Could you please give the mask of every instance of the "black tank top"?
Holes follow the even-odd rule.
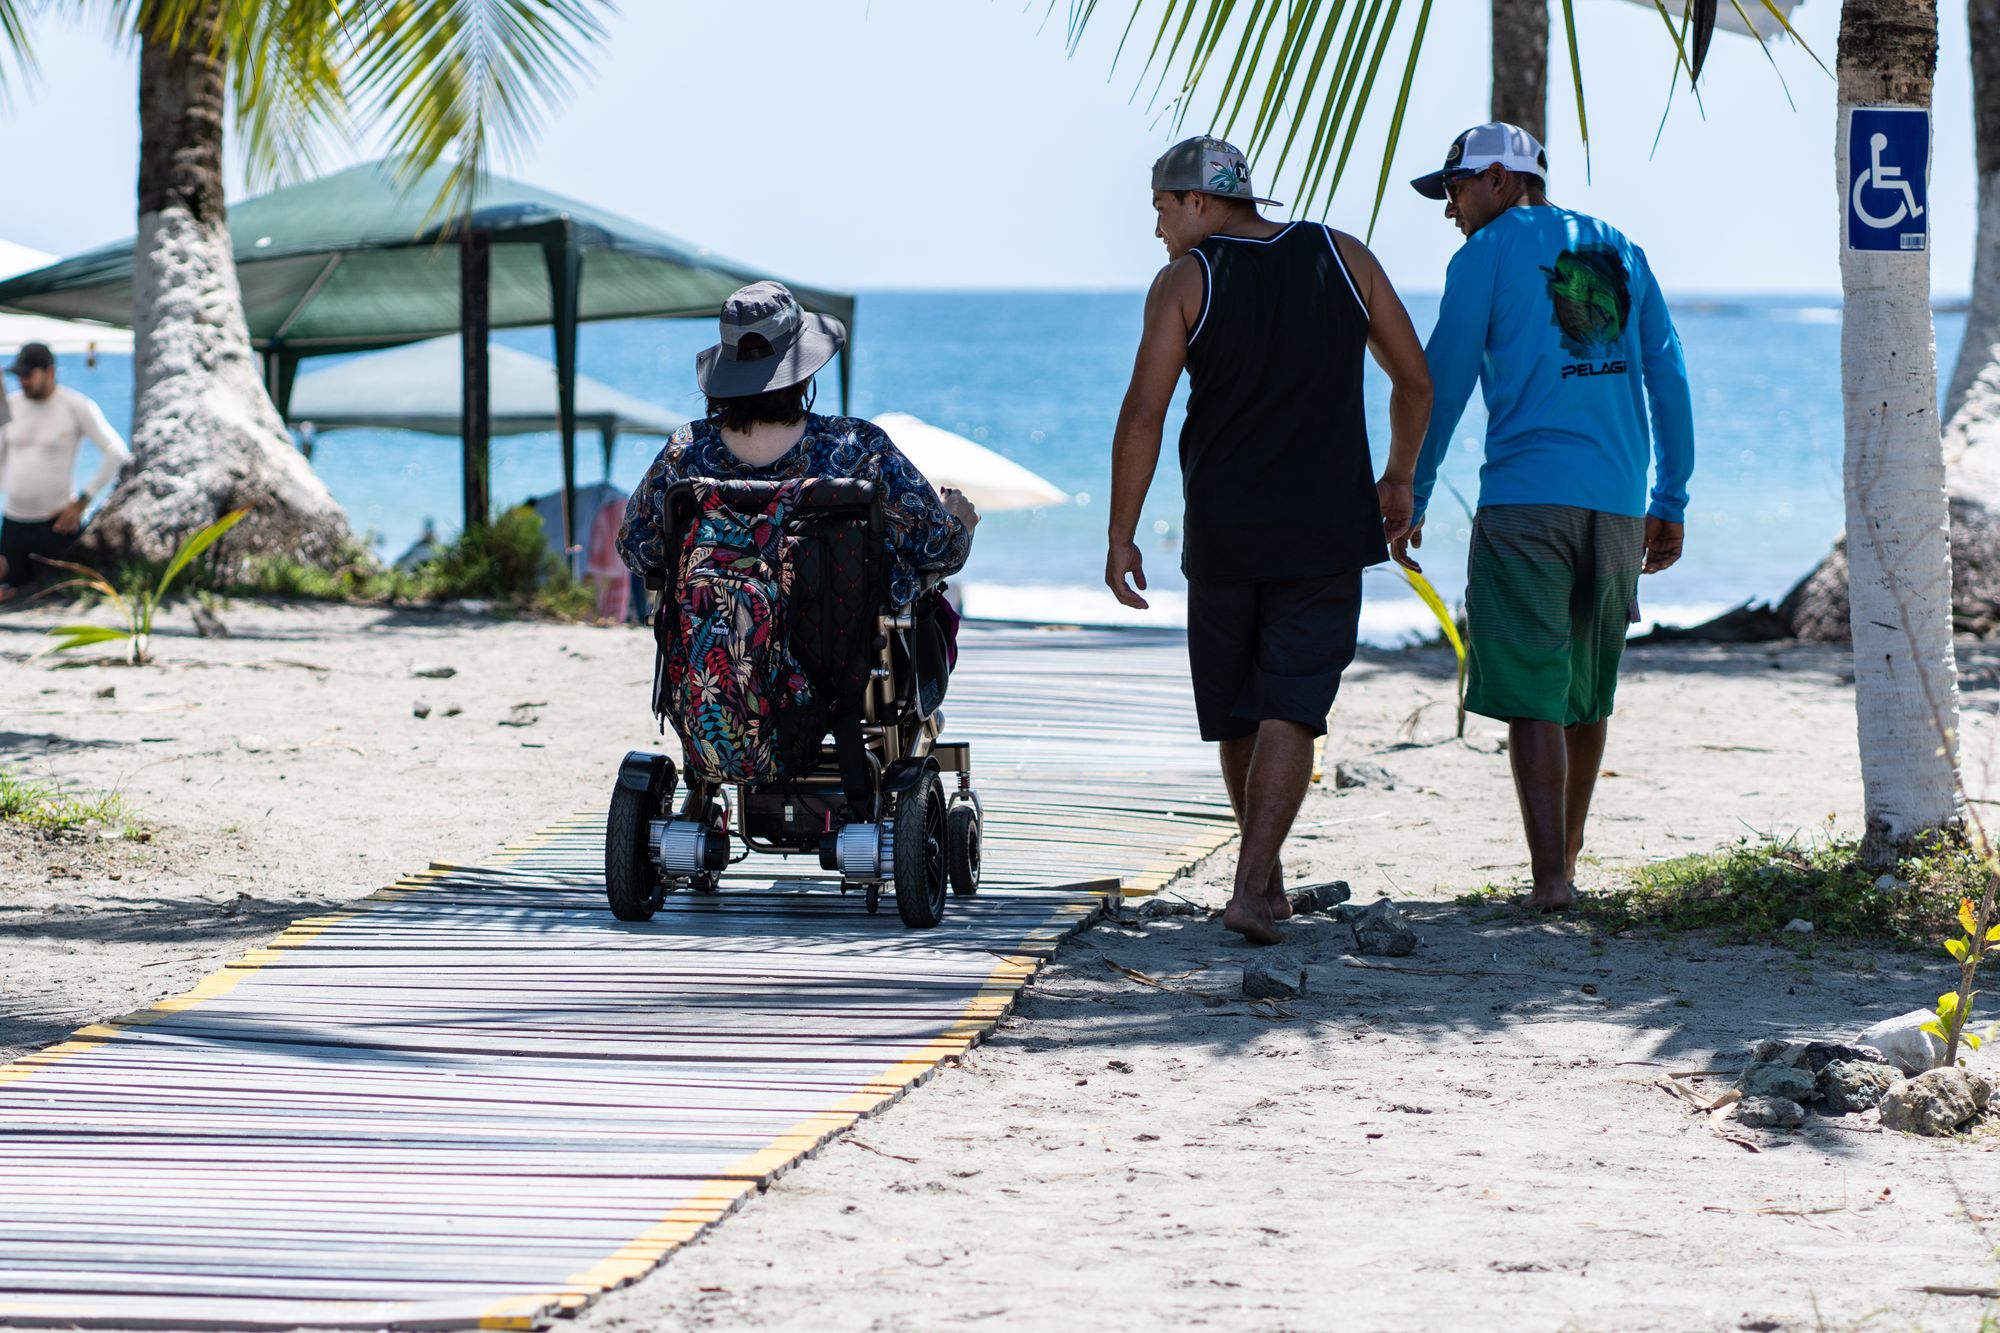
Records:
[[[1188,340],[1189,400],[1180,442],[1185,504],[1183,570],[1191,580],[1240,581],[1319,577],[1356,570],[1388,559],[1367,436],[1362,379],[1370,316],[1328,227],[1296,221],[1269,239],[1212,236],[1193,250],[1205,278],[1201,315]]]

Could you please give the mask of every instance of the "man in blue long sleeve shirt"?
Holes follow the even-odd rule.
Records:
[[[1693,450],[1691,401],[1678,337],[1643,252],[1614,227],[1546,202],[1547,154],[1531,135],[1515,126],[1489,123],[1456,139],[1441,171],[1412,182],[1421,194],[1448,201],[1445,212],[1468,238],[1449,266],[1439,318],[1427,348],[1436,401],[1413,478],[1414,528],[1394,553],[1408,564],[1407,546],[1421,546],[1421,528],[1438,470],[1476,380],[1482,384],[1489,421],[1468,569],[1469,666],[1466,707],[1509,723],[1509,750],[1531,858],[1533,907],[1556,911],[1573,903],[1575,868],[1603,751],[1627,626],[1636,615],[1637,576],[1665,569],[1679,559]]]

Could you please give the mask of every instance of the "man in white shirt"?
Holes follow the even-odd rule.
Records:
[[[45,571],[37,557],[56,558],[77,539],[86,507],[114,481],[131,454],[92,399],[56,383],[55,357],[47,346],[33,342],[22,347],[7,372],[19,379],[20,391],[6,397],[7,416],[0,428],[0,603],[29,590]],[[82,440],[89,439],[101,453],[99,466],[88,485],[79,492],[71,485]]]

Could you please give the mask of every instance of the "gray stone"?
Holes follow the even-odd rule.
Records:
[[[1305,988],[1305,970],[1303,962],[1296,956],[1288,953],[1263,957],[1244,965],[1241,987],[1244,997],[1254,999],[1288,999],[1297,997]]]
[[[1803,1103],[1814,1099],[1818,1095],[1814,1074],[1800,1066],[1776,1062],[1752,1063],[1741,1072],[1734,1085],[1747,1099],[1762,1097],[1776,1098]]]
[[[453,677],[457,674],[455,667],[444,665],[417,668],[413,670],[413,675],[420,678],[439,679],[447,679]]]
[[[1753,1127],[1788,1129],[1798,1128],[1804,1117],[1804,1108],[1796,1101],[1778,1096],[1747,1096],[1738,1103],[1735,1118],[1739,1123]]]
[[[1333,881],[1305,886],[1294,891],[1290,898],[1294,913],[1302,915],[1325,914],[1351,898],[1351,889],[1347,881]]]
[[[1794,918],[1783,927],[1780,933],[1795,934],[1810,934],[1814,932],[1814,922],[1800,918]]]
[[[1985,1079],[1956,1066],[1933,1069],[1894,1085],[1880,1101],[1881,1122],[1887,1128],[1923,1135],[1935,1136],[1948,1135],[1979,1115],[1981,1107],[1990,1099],[1991,1090]]]
[[[198,636],[202,638],[229,638],[230,634],[226,626],[217,615],[206,607],[196,604],[191,613],[191,618]]]
[[[1750,1056],[1750,1064],[1779,1064],[1804,1068],[1808,1063],[1811,1043],[1802,1040],[1767,1038],[1755,1043]]]
[[[428,702],[418,701],[413,704],[412,711],[415,718],[422,719],[427,718],[433,710]]]
[[[1396,785],[1393,775],[1381,766],[1370,762],[1357,760],[1344,760],[1337,763],[1335,770],[1335,785],[1337,789],[1370,788],[1393,790]]]
[[[1816,1042],[1806,1045],[1806,1065],[1816,1074],[1835,1061],[1874,1063],[1886,1063],[1880,1051],[1872,1047],[1833,1042]]]
[[[1818,1073],[1817,1085],[1821,1098],[1820,1109],[1829,1114],[1847,1114],[1869,1110],[1877,1106],[1887,1092],[1901,1077],[1896,1067],[1877,1061],[1839,1059],[1826,1064]]]
[[[1885,1061],[1896,1066],[1906,1075],[1914,1076],[1943,1063],[1943,1043],[1934,1036],[1922,1030],[1924,1024],[1935,1021],[1937,1015],[1930,1009],[1914,1009],[1894,1018],[1875,1024],[1857,1035],[1854,1044],[1876,1048]]]
[[[1413,952],[1419,942],[1417,934],[1390,899],[1384,898],[1356,912],[1349,906],[1342,916],[1353,928],[1356,952],[1365,955],[1405,956]]]

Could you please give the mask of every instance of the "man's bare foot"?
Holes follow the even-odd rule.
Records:
[[[1538,885],[1528,897],[1526,905],[1532,910],[1546,912],[1559,912],[1568,910],[1575,905],[1575,891],[1573,883],[1566,882],[1560,885],[1547,888]]]
[[[1274,886],[1267,889],[1265,896],[1266,906],[1273,921],[1281,922],[1294,916],[1294,909],[1287,894],[1281,886]]]
[[[1222,921],[1225,928],[1241,935],[1249,942],[1260,945],[1276,945],[1284,939],[1267,911],[1252,911],[1233,902],[1224,911]]]

